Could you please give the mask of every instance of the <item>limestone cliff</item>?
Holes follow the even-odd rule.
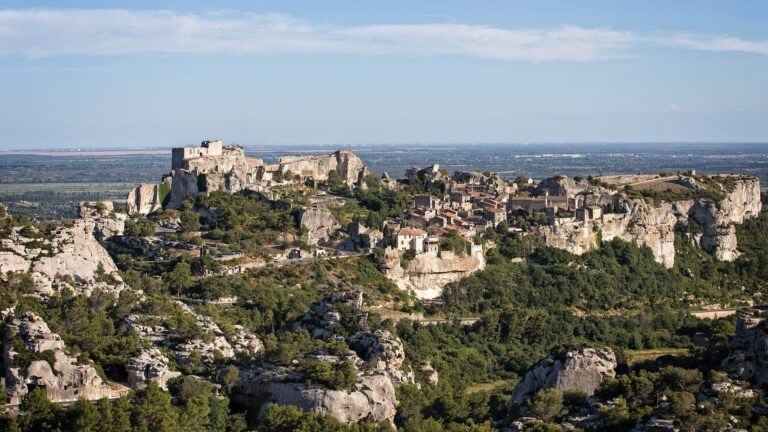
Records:
[[[328,155],[294,156],[287,156],[279,158],[279,167],[277,171],[283,176],[288,172],[303,178],[310,178],[318,182],[323,182],[327,181],[331,172],[336,171],[344,182],[346,184],[351,187],[364,185],[363,181],[367,172],[367,168],[359,157],[350,151],[344,150],[340,150]]]
[[[7,238],[1,240],[4,251],[0,252],[0,275],[9,272],[29,272],[35,281],[38,294],[45,296],[53,294],[54,290],[67,286],[83,294],[89,295],[96,288],[116,293],[127,287],[122,282],[117,268],[109,254],[99,242],[112,236],[122,234],[126,215],[114,213],[110,202],[101,203],[80,203],[80,218],[74,221],[71,226],[62,225],[46,233],[42,233],[33,228],[14,227]]]
[[[137,213],[146,214],[162,207],[176,208],[189,196],[193,196],[203,192],[224,191],[233,193],[245,190],[252,190],[269,195],[269,189],[273,186],[309,181],[322,183],[327,181],[332,172],[336,172],[345,184],[351,187],[364,186],[363,179],[368,170],[361,159],[349,151],[339,151],[324,155],[302,156],[288,156],[280,158],[277,164],[266,164],[263,160],[246,156],[242,146],[225,146],[214,152],[193,152],[198,148],[184,149],[174,149],[173,168],[160,185],[143,184],[131,191],[127,198],[129,213]]]
[[[409,291],[419,299],[433,299],[441,296],[444,288],[447,284],[455,282],[477,271],[485,268],[485,259],[481,247],[475,246],[472,254],[466,255],[456,255],[451,252],[443,252],[439,255],[427,253],[419,254],[409,262],[406,268],[402,268],[400,261],[403,251],[387,249],[383,258],[379,260],[379,267],[386,277],[395,282],[399,288]]]
[[[10,404],[17,405],[34,386],[44,389],[49,400],[55,402],[73,402],[81,398],[96,400],[104,398],[113,398],[121,396],[124,392],[106,382],[101,378],[92,364],[79,362],[77,358],[68,354],[64,343],[59,335],[51,331],[46,323],[37,315],[27,312],[11,320],[6,326],[6,335],[3,346],[3,374]]]
[[[521,404],[532,394],[542,389],[553,388],[561,392],[570,389],[575,389],[583,391],[588,395],[592,395],[604,379],[615,376],[615,370],[617,363],[614,353],[609,349],[584,348],[576,351],[568,351],[564,349],[554,352],[540,361],[522,377],[514,389],[510,401],[510,406]]]
[[[126,202],[127,208],[127,213],[132,214],[138,213],[141,214],[148,214],[161,209],[162,207],[162,184],[154,184],[144,183],[129,192]],[[169,185],[164,186],[169,188]]]
[[[540,227],[536,232],[544,237],[547,245],[567,250],[575,254],[581,254],[597,247],[601,239],[605,241],[617,238],[647,246],[652,250],[657,262],[669,267],[673,267],[675,256],[674,242],[676,225],[694,223],[700,227],[703,233],[697,237],[701,248],[714,253],[720,260],[733,261],[738,255],[735,224],[743,223],[748,218],[757,216],[761,209],[759,180],[753,177],[741,176],[732,179],[732,188],[723,190],[724,199],[718,200],[706,199],[686,200],[653,204],[637,199],[622,199],[624,213],[608,213],[595,220],[578,220],[574,218],[558,218],[548,226]]]
[[[335,216],[326,207],[318,207],[314,208],[308,208],[300,210],[298,225],[307,229],[307,242],[314,245],[328,241],[334,232],[342,228]]]

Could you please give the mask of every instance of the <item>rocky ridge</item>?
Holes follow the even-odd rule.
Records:
[[[128,330],[136,332],[140,338],[158,347],[168,348],[174,353],[176,361],[182,365],[187,365],[196,357],[204,364],[213,364],[219,359],[231,359],[240,354],[250,357],[260,352],[263,347],[262,341],[242,326],[238,325],[233,326],[232,331],[224,332],[210,317],[198,314],[182,302],[175,302],[185,313],[193,316],[197,325],[206,336],[181,342],[174,341],[175,329],[171,327],[166,317],[149,317],[159,321],[160,325],[144,324],[141,315],[128,315],[119,324]],[[144,351],[130,361],[129,380],[131,387],[140,387],[150,380],[156,381],[162,386],[170,379],[179,374],[168,369],[168,358],[154,347]]]
[[[714,253],[719,260],[732,261],[739,257],[735,224],[743,223],[746,219],[757,216],[761,209],[759,179],[752,177],[741,176],[734,180],[732,190],[723,189],[725,198],[718,201],[707,199],[685,200],[652,204],[639,199],[628,199],[622,195],[614,193],[606,194],[594,191],[597,195],[608,196],[617,207],[623,208],[625,212],[603,214],[600,219],[581,221],[571,218],[558,219],[551,225],[540,227],[537,232],[544,237],[547,245],[563,249],[576,254],[582,254],[597,247],[599,242],[618,238],[647,246],[652,250],[657,262],[669,268],[674,265],[675,253],[674,241],[676,227],[693,223],[701,227],[701,233],[695,236],[696,242],[703,248]],[[586,191],[566,181],[561,184],[547,186],[545,190],[566,193]]]
[[[365,329],[365,313],[357,316],[363,329],[346,339],[337,332],[341,323],[341,316],[334,305],[344,303],[355,304],[357,300],[347,298],[343,295],[335,295],[328,301],[316,303],[294,326],[308,330],[314,339],[333,340],[344,340],[355,349],[332,353],[325,351],[308,353],[304,358],[294,360],[295,365],[302,361],[317,361],[330,364],[348,363],[352,365],[356,378],[350,389],[333,389],[320,384],[308,383],[302,371],[272,364],[265,361],[240,371],[240,379],[236,386],[238,397],[252,401],[263,401],[262,411],[270,404],[293,405],[309,411],[331,415],[346,423],[367,419],[378,421],[386,420],[393,421],[398,403],[395,390],[400,385],[414,382],[414,374],[404,363],[405,357],[402,344],[396,336],[385,330],[370,331]]]
[[[0,274],[4,276],[6,272],[27,272],[33,277],[37,295],[47,296],[64,287],[68,287],[81,294],[89,295],[95,289],[101,289],[116,294],[128,287],[122,281],[115,263],[100,242],[116,235],[122,235],[126,215],[114,212],[111,201],[99,203],[81,203],[79,207],[80,217],[69,226],[59,226],[48,233],[43,233],[32,227],[13,227],[8,237],[0,240]]]
[[[59,335],[52,332],[42,318],[31,312],[27,312],[13,318],[7,325],[7,331],[3,346],[3,374],[10,405],[18,405],[26,394],[36,387],[44,389],[48,399],[54,402],[73,402],[81,398],[96,400],[104,398],[115,398],[125,394],[125,391],[104,381],[91,363],[81,364],[78,359],[68,354],[64,343]]]
[[[364,187],[363,179],[368,171],[361,159],[349,151],[341,150],[326,155],[292,156],[280,157],[277,164],[266,164],[263,160],[246,156],[243,147],[236,145],[224,147],[219,155],[203,155],[175,161],[171,172],[165,176],[160,184],[141,184],[130,192],[127,198],[128,213],[146,214],[164,207],[177,208],[186,197],[196,195],[203,192],[222,191],[233,193],[245,190],[250,190],[270,195],[270,187],[298,182],[326,182],[333,171],[337,173],[343,182],[350,187]]]

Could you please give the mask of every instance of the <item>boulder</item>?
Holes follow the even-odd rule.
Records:
[[[553,388],[561,392],[571,389],[581,390],[588,395],[593,395],[604,379],[615,376],[615,369],[617,365],[615,354],[608,348],[584,348],[574,351],[562,349],[551,354],[539,362],[523,376],[514,389],[509,405],[520,405],[531,395],[539,390]]]
[[[413,384],[415,380],[414,372],[404,368],[405,354],[403,346],[401,341],[389,331],[380,329],[372,333],[367,331],[361,332],[354,335],[350,338],[351,345],[355,347],[363,360],[369,364],[373,364],[376,369],[387,372],[391,379],[394,386],[397,387],[404,384]]]
[[[345,423],[350,423],[362,420],[382,421],[387,420],[392,422],[396,413],[397,402],[395,389],[390,379],[385,374],[359,376],[352,390],[334,390],[301,382],[287,382],[280,380],[277,371],[262,372],[256,374],[241,371],[241,377],[236,388],[240,396],[249,395],[266,401],[262,407],[264,411],[269,404],[290,405],[298,407],[306,411],[330,415]]]

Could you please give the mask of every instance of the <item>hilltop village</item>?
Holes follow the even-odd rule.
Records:
[[[164,209],[178,209],[187,198],[216,191],[255,193],[269,205],[294,211],[297,228],[306,230],[304,248],[272,248],[271,260],[335,255],[376,252],[380,269],[402,288],[427,301],[441,296],[442,287],[485,267],[484,249],[494,245],[481,240],[486,233],[497,229],[541,238],[545,244],[580,255],[615,237],[650,247],[657,261],[667,267],[674,265],[674,232],[680,225],[689,226],[691,240],[724,261],[733,261],[738,255],[735,225],[761,213],[760,186],[757,178],[738,175],[698,176],[692,173],[575,178],[557,176],[537,182],[530,178],[506,180],[491,172],[449,171],[437,165],[408,168],[403,179],[392,179],[386,172],[376,178],[356,155],[346,150],[324,155],[281,157],[275,165],[245,156],[243,147],[224,146],[220,140],[203,142],[200,147],[173,149],[172,170],[159,184],[142,184],[128,195],[128,214],[147,214]],[[370,184],[400,195],[402,212],[378,219],[348,212],[355,189],[365,191]],[[234,272],[260,263],[238,259]],[[171,217],[166,226],[178,228],[178,221]]]
[[[371,430],[538,431],[543,430],[736,431],[739,424],[765,425],[768,364],[764,298],[768,228],[758,178],[738,174],[698,175],[695,171],[641,175],[504,179],[494,172],[450,171],[437,165],[408,168],[403,179],[372,173],[353,152],[342,150],[328,154],[285,156],[272,163],[246,156],[244,148],[213,139],[195,147],[172,149],[171,171],[155,184],[141,184],[129,193],[124,207],[110,202],[80,202],[78,219],[62,224],[36,224],[0,209],[0,314],[3,320],[1,426],[25,431],[67,427],[71,419],[98,419],[89,430],[119,430],[120,417],[151,430]]]

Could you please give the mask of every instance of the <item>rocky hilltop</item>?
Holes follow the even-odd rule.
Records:
[[[44,389],[48,400],[55,402],[73,402],[79,399],[97,400],[105,398],[114,398],[124,395],[126,391],[117,386],[110,385],[101,378],[92,364],[80,362],[77,358],[68,354],[64,343],[59,335],[51,331],[45,321],[34,313],[28,312],[12,318],[6,326],[6,331],[2,349],[5,386],[11,405],[18,405],[24,396],[35,387]]]
[[[481,246],[473,246],[473,253],[465,255],[457,255],[449,251],[442,251],[439,255],[435,253],[425,253],[416,255],[414,259],[408,262],[405,268],[401,265],[401,258],[404,252],[398,249],[387,249],[382,257],[378,261],[378,266],[387,278],[395,282],[399,288],[410,292],[419,299],[426,300],[440,297],[445,286],[451,283],[456,282],[477,271],[485,268],[486,261]]]
[[[387,330],[369,331],[365,322],[366,314],[359,314],[357,318],[362,329],[347,337],[341,335],[342,320],[337,304],[355,304],[356,299],[338,293],[328,300],[314,304],[308,312],[295,323],[295,329],[306,329],[315,340],[341,341],[353,349],[337,347],[332,350],[326,349],[313,350],[291,361],[289,367],[264,361],[241,370],[235,392],[236,398],[249,404],[258,403],[264,411],[269,404],[292,405],[308,411],[331,415],[346,423],[367,419],[378,421],[387,420],[393,422],[398,403],[395,391],[401,384],[414,383],[414,373],[404,364],[405,356],[402,344],[398,338]],[[354,380],[348,386],[341,388],[315,381],[308,374],[308,367],[290,366],[318,363],[345,368]]]
[[[66,286],[76,291],[88,295],[97,288],[116,293],[127,287],[121,281],[116,264],[99,242],[116,235],[122,235],[126,215],[114,212],[111,202],[84,202],[79,205],[79,218],[69,225],[58,226],[47,232],[42,232],[32,226],[20,226],[12,227],[6,238],[0,239],[2,247],[0,254],[0,273],[5,277],[6,272],[30,274],[34,281],[37,295],[47,296]]]
[[[142,184],[130,192],[127,198],[128,212],[146,214],[163,207],[177,208],[185,198],[203,192],[220,191],[236,192],[244,190],[251,190],[269,194],[269,189],[274,186],[299,182],[323,183],[328,181],[332,173],[336,173],[345,184],[351,187],[364,186],[363,182],[367,169],[361,159],[349,151],[341,150],[325,155],[299,156],[280,157],[277,164],[266,164],[263,160],[246,156],[243,147],[236,145],[224,147],[221,141],[204,141],[201,148],[177,148],[173,150],[172,171],[164,177],[160,184]]]
[[[510,401],[510,405],[518,405],[523,403],[527,397],[542,389],[553,388],[561,392],[571,389],[581,390],[588,395],[592,395],[604,379],[615,376],[615,370],[617,363],[615,355],[611,349],[584,348],[574,351],[562,349],[541,360],[523,376],[514,389]]]
[[[581,254],[597,247],[600,242],[618,238],[647,246],[652,250],[657,261],[668,267],[673,267],[675,256],[675,228],[682,226],[695,226],[688,231],[693,233],[693,240],[706,250],[714,253],[719,260],[733,261],[739,256],[735,224],[743,223],[747,219],[758,215],[761,208],[759,179],[747,176],[727,176],[727,186],[720,186],[721,199],[706,198],[666,201],[655,203],[642,199],[628,197],[626,193],[613,191],[600,187],[586,187],[562,176],[560,182],[544,181],[540,187],[549,192],[582,195],[585,202],[600,205],[610,205],[618,212],[604,213],[594,218],[587,217],[559,218],[549,225],[541,227],[536,232],[544,237],[547,245],[567,250],[575,254]]]

